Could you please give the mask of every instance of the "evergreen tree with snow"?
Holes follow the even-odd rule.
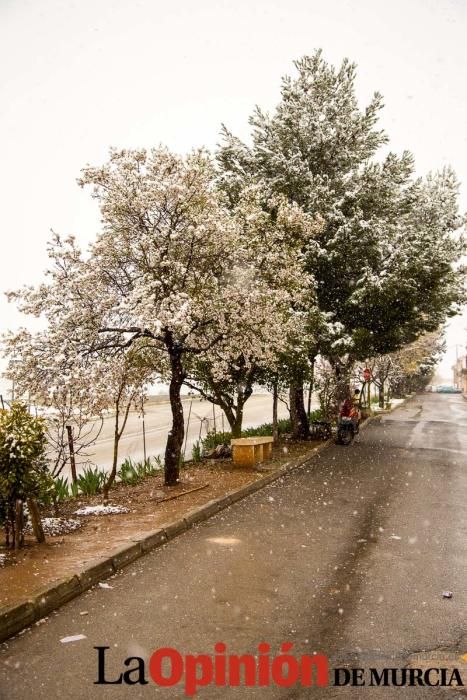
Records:
[[[325,62],[321,51],[296,61],[297,76],[282,79],[280,102],[271,115],[257,108],[250,119],[252,130],[251,144],[243,143],[224,127],[218,157],[221,185],[233,205],[247,182],[264,181],[274,193],[280,193],[303,208],[306,213],[323,218],[324,224],[307,247],[306,271],[314,277],[321,322],[317,324],[317,352],[327,357],[345,386],[351,364],[357,359],[396,350],[425,332],[435,330],[447,315],[455,313],[463,297],[463,273],[454,267],[463,251],[463,240],[455,234],[462,223],[457,204],[458,186],[454,173],[448,168],[423,180],[415,178],[413,159],[409,152],[382,155],[381,149],[389,139],[377,126],[383,98],[376,92],[367,108],[360,110],[355,91],[356,66],[347,60],[337,69]],[[304,436],[308,430],[303,403],[303,365],[299,366],[291,387],[291,399],[295,404],[295,435]]]

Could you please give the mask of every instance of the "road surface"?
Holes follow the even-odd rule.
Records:
[[[112,589],[95,589],[64,607],[44,623],[10,642],[0,653],[0,697],[4,700],[78,698],[185,698],[182,685],[166,689],[153,685],[97,685],[97,654],[93,646],[108,646],[107,680],[117,679],[128,656],[146,658],[159,647],[173,647],[182,654],[197,653],[213,654],[214,643],[225,642],[229,654],[256,653],[258,643],[268,642],[275,657],[282,642],[294,642],[293,655],[318,651],[328,656],[331,668],[446,667],[453,664],[466,672],[467,664],[459,658],[467,652],[466,619],[467,599],[465,569],[467,558],[467,403],[459,396],[424,394],[364,429],[351,447],[328,447],[302,468],[214,517],[139,561],[110,581]],[[440,698],[466,697],[456,690],[426,687],[399,687],[255,688],[221,688],[211,685],[199,689],[199,698]],[[64,636],[84,634],[87,638],[67,645],[59,641]],[[445,589],[453,593],[452,599],[442,598]]]

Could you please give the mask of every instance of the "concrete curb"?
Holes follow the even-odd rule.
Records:
[[[91,560],[81,569],[69,577],[54,581],[42,590],[33,593],[28,600],[0,611],[0,642],[4,641],[42,618],[105,579],[110,577],[147,553],[163,545],[194,526],[204,521],[233,504],[257,492],[287,474],[303,466],[332,443],[333,438],[321,443],[308,454],[295,462],[285,464],[281,467],[238,489],[191,510],[182,518],[163,525],[141,538],[131,540],[130,544],[124,545],[113,551],[107,556]],[[361,425],[361,429],[381,416],[377,415],[367,418]]]

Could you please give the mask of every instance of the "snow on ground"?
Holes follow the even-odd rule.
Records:
[[[101,504],[94,506],[86,506],[75,511],[75,515],[85,516],[94,515],[104,515],[121,513],[125,513],[129,512],[129,509],[122,506],[105,505]]]
[[[63,518],[46,517],[41,520],[45,535],[53,536],[68,533],[81,527],[80,520]],[[32,532],[32,527],[29,522],[25,528],[27,532]]]

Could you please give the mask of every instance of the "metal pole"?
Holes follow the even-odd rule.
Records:
[[[185,460],[186,449],[187,445],[188,433],[189,428],[192,405],[193,399],[191,399],[188,416],[187,420],[187,424],[185,438],[185,442],[183,454],[183,460]]]
[[[214,434],[216,434],[216,423],[215,408],[215,404],[213,404],[213,420]]]
[[[144,397],[142,394],[141,399],[141,404],[142,422],[143,442],[143,446],[144,462],[146,462],[147,456],[146,449],[146,445],[145,424],[145,420],[144,401]]]

